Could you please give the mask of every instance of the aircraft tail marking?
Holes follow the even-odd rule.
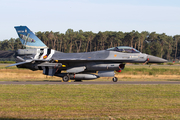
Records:
[[[36,48],[34,49],[43,48],[47,48],[47,47],[34,33],[26,26],[17,26],[13,27],[15,28],[19,37],[21,42],[25,48]]]

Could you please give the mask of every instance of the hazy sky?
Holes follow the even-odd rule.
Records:
[[[180,0],[0,0],[0,40],[3,40],[18,37],[14,28],[14,26],[25,25],[29,27],[33,32],[44,31],[51,31],[65,33],[66,30],[70,28],[76,31],[80,30],[87,31],[92,31],[96,33],[100,31],[118,31],[129,32],[133,30],[141,31],[145,31],[161,33],[165,33],[168,35],[172,35],[180,34]]]

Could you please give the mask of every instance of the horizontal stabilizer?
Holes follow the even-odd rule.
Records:
[[[19,60],[24,62],[25,60],[22,58],[18,56],[17,55],[17,59],[19,59]]]
[[[26,64],[32,62],[32,59],[31,61],[21,62],[9,65],[10,66],[6,66],[6,67],[10,67],[19,65]]]

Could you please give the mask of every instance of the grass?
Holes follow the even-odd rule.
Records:
[[[180,119],[180,114],[179,116],[180,108],[180,85],[0,85],[0,119],[125,119],[123,120],[130,119]],[[163,65],[157,66],[127,65],[125,69],[120,73],[116,74],[120,81],[180,81],[180,67],[171,65],[161,66]],[[61,80],[61,78],[55,77],[47,77],[41,73],[43,71],[33,71],[25,69],[19,69],[15,67],[7,68],[4,67],[8,65],[0,64],[0,81],[33,81],[56,80]],[[100,81],[111,81],[112,77],[102,78],[96,80]]]
[[[180,94],[180,85],[0,85],[0,117],[6,119],[12,118],[21,119],[109,119],[113,118],[118,119],[180,119],[180,100],[179,102]]]
[[[0,63],[7,64],[13,64],[17,62],[13,61],[0,61]]]
[[[132,74],[138,75],[142,74],[140,75],[179,75],[180,73],[180,66],[178,65],[174,66],[168,65],[157,65],[153,66],[152,64],[152,66],[144,65],[127,65],[123,71],[122,69],[122,73],[125,74],[129,74],[133,75]]]
[[[36,81],[51,80],[61,80],[61,78],[57,77],[53,77],[44,75],[43,76],[42,71],[33,71],[26,69],[0,69],[0,81]]]
[[[12,64],[4,64],[4,63],[0,63],[0,69],[18,69],[16,66],[13,66],[13,67],[5,67]],[[12,63],[13,64],[13,63]]]
[[[146,65],[127,65],[124,70],[123,69],[121,73],[116,73],[116,78],[117,76],[120,81],[180,81],[180,66],[172,66],[168,65],[164,66],[161,65],[157,66],[150,66],[150,67]],[[4,67],[8,65],[4,64],[1,64],[0,67],[0,81],[36,81],[59,80],[57,81],[62,80],[61,78],[53,76],[54,77],[48,76],[46,76],[42,74],[42,71],[33,71],[26,69],[19,69],[15,67],[10,67],[8,68]],[[105,77],[107,78],[103,78],[95,79],[95,81],[111,81],[112,77]]]

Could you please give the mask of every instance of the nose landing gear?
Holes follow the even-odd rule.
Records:
[[[117,82],[118,80],[117,76],[116,78],[115,76],[112,80],[113,82]]]

